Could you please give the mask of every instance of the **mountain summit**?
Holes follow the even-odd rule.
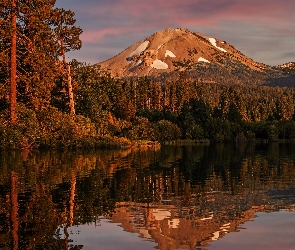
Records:
[[[243,54],[225,41],[210,37],[197,32],[192,32],[183,28],[172,29],[168,28],[167,29],[157,32],[144,40],[135,43],[116,56],[98,64],[102,70],[109,70],[112,76],[124,77],[125,76],[134,76],[157,75],[163,73],[168,73],[179,70],[191,69],[192,65],[203,65],[216,64],[220,66],[224,65],[229,62],[238,62],[246,66],[252,70],[261,72],[264,69],[270,67],[264,64],[256,62]]]

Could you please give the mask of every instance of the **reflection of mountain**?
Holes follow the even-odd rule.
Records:
[[[234,203],[227,207],[224,211],[208,211],[202,216],[196,212],[199,209],[195,207],[184,207],[180,208],[176,206],[168,205],[152,205],[129,202],[116,203],[116,208],[110,217],[112,222],[121,224],[125,231],[133,233],[137,233],[143,238],[154,240],[158,245],[158,249],[194,249],[198,247],[206,246],[211,242],[223,237],[228,233],[239,231],[240,225],[256,217],[255,212],[272,212],[278,209],[275,205],[261,206],[253,206],[249,209],[245,211],[240,211]],[[281,209],[287,209],[294,211],[295,205],[280,206]]]
[[[207,244],[218,237],[222,237],[228,232],[238,230],[239,225],[254,217],[256,211],[270,211],[288,207],[295,203],[294,187],[295,171],[294,162],[295,158],[294,144],[248,145],[232,145],[220,144],[179,147],[165,147],[157,151],[149,150],[100,151],[92,152],[41,152],[26,154],[2,152],[0,156],[0,249],[13,249],[13,241],[19,244],[19,249],[64,249],[71,246],[68,241],[71,237],[67,227],[93,222],[97,217],[102,215],[122,224],[126,231],[139,233],[143,237],[155,240],[161,249],[176,247],[189,247]]]
[[[148,238],[155,240],[158,244],[159,249],[188,249],[186,248],[193,249],[197,246],[204,246],[206,243],[223,236],[225,233],[236,230],[238,224],[254,217],[250,212],[250,217],[246,216],[242,219],[231,222],[223,218],[223,221],[213,215],[213,212],[209,213],[208,217],[198,217],[189,212],[192,208],[188,208],[188,217],[180,217],[179,214],[185,211],[180,211],[175,207],[163,205],[162,206],[148,207],[142,204],[141,205],[135,204],[121,204],[115,211],[112,216],[112,220],[117,223],[122,223],[122,226],[126,231],[139,233],[141,237]]]

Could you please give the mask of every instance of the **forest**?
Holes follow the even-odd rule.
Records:
[[[179,140],[191,140],[199,142],[242,142],[260,140],[274,141],[295,139],[294,87],[272,87],[251,83],[251,75],[249,75],[247,84],[242,84],[232,76],[228,82],[223,76],[221,82],[202,80],[203,68],[199,67],[192,73],[190,69],[168,75],[116,78],[96,66],[74,60],[66,62],[66,52],[73,50],[79,50],[83,44],[80,38],[83,29],[76,26],[73,11],[55,8],[55,0],[1,0],[0,13],[0,150],[27,148],[71,148],[123,147],[134,145],[139,142],[169,142]]]

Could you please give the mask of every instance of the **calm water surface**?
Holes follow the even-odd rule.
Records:
[[[295,249],[295,144],[287,143],[277,144],[228,144],[185,146],[166,146],[159,149],[139,149],[63,152],[50,151],[44,152],[0,152],[0,249],[90,249],[179,249]]]

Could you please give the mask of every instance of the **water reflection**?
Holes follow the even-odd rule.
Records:
[[[282,210],[295,211],[295,169],[294,165],[295,153],[295,144],[277,144],[235,145],[220,144],[179,147],[164,147],[160,149],[129,149],[117,151],[71,152],[14,152],[0,152],[0,249],[107,249],[106,233],[112,245],[108,249],[131,249],[137,246],[148,249],[155,247],[162,249],[210,249],[211,243],[219,239],[225,239],[228,233],[241,231],[241,227],[248,221],[256,220],[257,214]],[[83,240],[82,235],[88,238],[93,240]]]

